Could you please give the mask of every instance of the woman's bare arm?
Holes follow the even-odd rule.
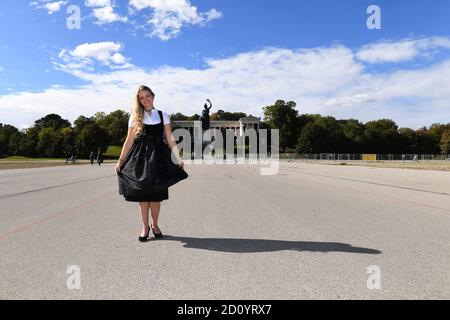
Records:
[[[127,137],[123,145],[121,153],[118,161],[116,165],[116,173],[120,171],[120,167],[121,165],[124,161],[133,145],[134,141],[134,132],[133,134],[134,128],[128,128],[128,132]]]

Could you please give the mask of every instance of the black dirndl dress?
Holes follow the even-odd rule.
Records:
[[[176,163],[172,162],[172,153],[168,146],[163,140],[164,131],[163,116],[161,111],[158,111],[161,121],[160,123],[153,125],[144,124],[143,133],[135,139],[133,145],[121,166],[118,176],[119,184],[119,194],[123,195],[126,201],[137,202],[159,202],[168,199],[168,188],[182,180],[187,178],[188,174]]]

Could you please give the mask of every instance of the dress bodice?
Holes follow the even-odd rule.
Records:
[[[144,124],[143,133],[144,135],[158,137],[162,137],[163,135],[163,126],[160,122],[159,124],[151,125]]]
[[[159,137],[163,137],[164,131],[163,119],[162,112],[160,111],[158,111],[159,116],[161,120],[160,123],[156,124],[148,125],[150,124],[144,124],[143,130],[143,134],[147,136]]]

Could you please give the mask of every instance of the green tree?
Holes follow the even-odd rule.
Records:
[[[440,143],[441,153],[441,154],[446,155],[450,154],[450,128],[448,128],[443,131]]]
[[[344,135],[342,125],[337,120],[332,117],[320,117],[316,121],[308,123],[301,131],[296,148],[296,153],[340,153],[349,152],[348,148],[348,144]]]
[[[429,127],[428,131],[431,137],[436,144],[437,145],[439,146],[441,141],[442,135],[445,129],[450,128],[450,124],[447,125],[436,123],[434,124],[433,124]]]
[[[11,151],[10,144],[10,140],[12,136],[16,135],[19,131],[17,128],[11,125],[4,125],[0,124],[0,156],[3,155],[14,155]]]
[[[324,129],[326,134],[324,138],[327,143],[321,147],[324,151],[322,152],[339,153],[348,153],[348,144],[346,139],[343,133],[343,128],[341,123],[337,121],[334,117],[328,116],[326,117],[322,117],[315,121],[315,124],[320,126]]]
[[[93,118],[93,120],[101,126],[103,124],[102,122],[106,120],[107,117],[105,113],[103,112],[96,112],[92,118]]]
[[[74,121],[74,129],[77,135],[78,135],[85,126],[95,123],[94,119],[91,117],[88,118],[88,117],[81,115]]]
[[[277,100],[274,105],[263,107],[264,115],[263,121],[269,125],[271,129],[279,129],[279,133],[280,139],[279,143],[284,153],[287,147],[293,147],[297,144],[298,136],[300,132],[298,113],[296,109],[296,103],[292,101],[286,102],[282,100]]]
[[[79,153],[78,157],[88,157],[91,151],[97,152],[100,147],[101,152],[106,152],[109,142],[109,138],[108,133],[97,124],[96,123],[86,124],[77,137],[77,149]]]
[[[40,119],[35,121],[35,127],[38,127],[39,129],[46,128],[52,128],[56,130],[57,130],[64,127],[71,127],[71,123],[67,120],[66,119],[62,119],[59,115],[55,114],[49,114],[44,117]]]
[[[25,142],[25,133],[21,132],[22,131],[17,131],[11,135],[9,141],[9,145],[10,155],[23,155],[22,151],[23,145]]]
[[[110,144],[115,145],[123,145],[127,135],[128,127],[128,120],[130,115],[126,112],[122,110],[116,110],[107,115],[103,112],[97,112],[92,119],[104,130],[109,134]]]
[[[189,117],[179,112],[175,114],[171,114],[170,117],[171,121],[188,121],[189,119]]]
[[[398,130],[399,134],[399,147],[400,145],[398,152],[401,153],[410,154],[414,154],[416,153],[417,145],[417,135],[415,131],[409,128],[401,128]]]
[[[394,121],[387,119],[380,119],[382,120],[371,121],[365,124],[364,137],[364,145],[363,149],[365,153],[376,153],[378,154],[389,153],[391,154],[398,153],[399,139],[398,128]]]
[[[25,130],[25,133],[23,137],[20,141],[19,151],[18,154],[23,156],[34,157],[38,156],[37,146],[39,142],[39,135],[40,129],[37,127],[33,126]]]
[[[128,122],[130,114],[121,110],[116,110],[108,115],[109,124],[108,131],[110,135],[111,139],[111,144],[116,145],[123,145],[127,136],[128,130]]]
[[[53,157],[57,156],[58,146],[58,135],[57,131],[53,128],[52,127],[48,127],[46,128],[42,128],[39,133],[39,141],[37,145],[37,151],[38,151],[40,155],[47,157]]]
[[[233,119],[231,120],[237,121],[242,118],[247,117],[247,114],[242,112],[233,112],[232,114],[231,112]]]
[[[213,121],[237,121],[247,116],[247,114],[246,113],[238,112],[227,112],[223,110],[219,109],[218,111],[211,114],[210,119]]]
[[[364,124],[359,121],[355,119],[349,119],[347,120],[339,120],[338,123],[340,124],[343,136],[342,141],[342,146],[343,152],[348,153],[362,153],[362,148],[364,137]]]
[[[431,134],[429,130],[425,127],[422,127],[416,131],[417,139],[417,143],[416,152],[419,154],[439,154],[441,151],[439,144]]]
[[[198,114],[194,114],[194,115],[189,117],[188,120],[192,121],[196,121],[200,120],[200,115]]]
[[[318,114],[301,114],[298,118],[298,124],[300,129],[303,128],[309,123],[312,123],[321,118],[322,116]],[[298,130],[300,131],[302,130]]]
[[[310,122],[303,127],[296,146],[296,151],[298,154],[315,153],[328,152],[331,150],[325,150],[324,146],[328,145],[326,139],[327,132],[325,128],[319,125],[314,122]]]
[[[76,149],[76,139],[75,132],[73,128],[61,128],[58,135],[59,141],[58,143],[60,147],[59,148],[59,152],[58,156],[68,157],[72,154],[78,154],[78,153]]]

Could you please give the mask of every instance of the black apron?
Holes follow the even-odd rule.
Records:
[[[162,112],[158,111],[161,121],[160,123],[153,125],[144,124],[143,133],[135,139],[133,145],[121,166],[118,176],[119,186],[119,194],[123,195],[127,201],[137,202],[156,201],[168,200],[168,188],[182,180],[186,179],[188,175],[177,163],[172,161],[172,153],[169,147],[164,141],[164,125]]]

